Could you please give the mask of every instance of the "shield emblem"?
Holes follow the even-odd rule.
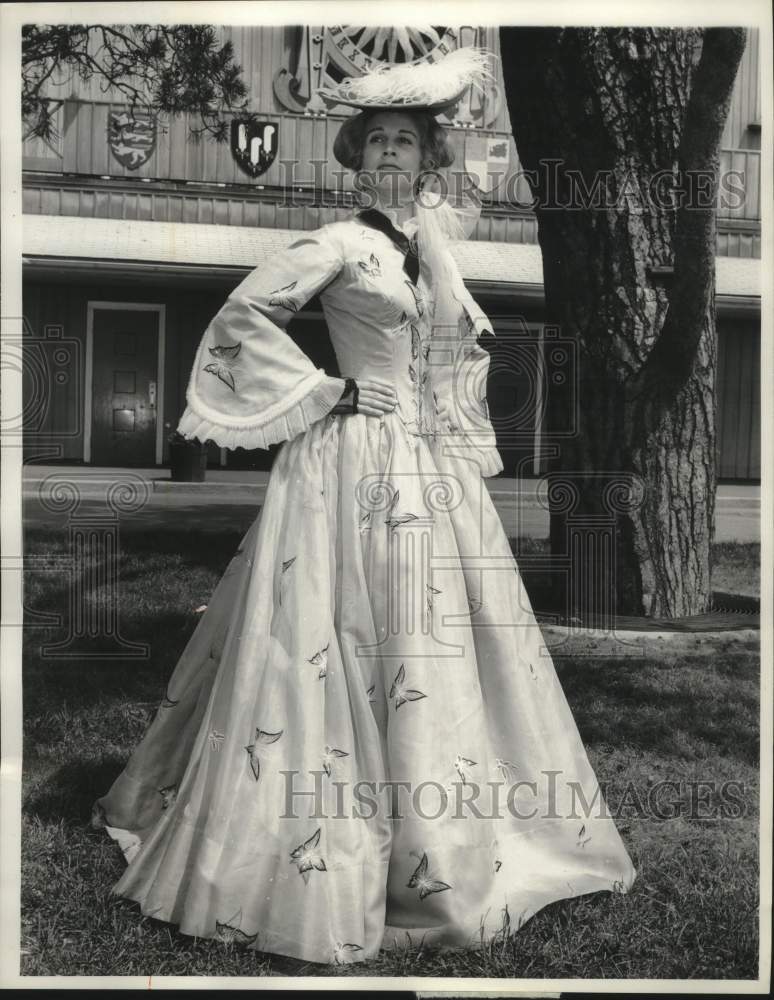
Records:
[[[465,141],[465,168],[480,190],[487,193],[496,189],[506,177],[509,163],[509,142],[507,137],[490,138],[473,135],[468,135]]]
[[[110,113],[108,125],[108,139],[111,152],[121,165],[130,170],[136,170],[149,160],[154,150],[156,142],[156,124],[155,117],[148,113],[140,112],[121,111]]]
[[[231,124],[231,150],[235,160],[242,170],[254,178],[266,172],[275,160],[278,151],[279,129],[279,121],[236,119]]]

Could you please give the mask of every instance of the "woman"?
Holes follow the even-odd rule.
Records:
[[[262,510],[226,571],[169,682],[156,718],[124,771],[95,808],[95,821],[120,842],[130,863],[114,891],[140,903],[142,913],[178,924],[182,932],[318,962],[364,962],[395,941],[470,947],[513,929],[553,900],[600,890],[627,891],[635,877],[630,859],[604,804],[483,478],[502,469],[483,400],[488,357],[475,338],[491,327],[466,290],[443,239],[442,211],[416,197],[423,170],[448,166],[452,156],[435,115],[475,79],[479,64],[463,51],[442,79],[423,77],[413,98],[390,104],[392,79],[376,73],[336,95],[367,109],[345,124],[334,148],[339,161],[371,177],[369,209],[305,235],[242,282],[209,325],[196,357],[180,430],[226,447],[263,447],[281,441]],[[282,329],[314,294],[320,296],[344,381],[316,369]]]

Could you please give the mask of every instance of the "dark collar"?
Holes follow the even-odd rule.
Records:
[[[413,242],[401,230],[394,226],[391,220],[379,210],[371,208],[362,210],[357,213],[357,218],[367,225],[382,232],[390,238],[403,253],[415,253]]]

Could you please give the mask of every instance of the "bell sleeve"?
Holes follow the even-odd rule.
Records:
[[[496,475],[504,469],[497,447],[496,438],[490,419],[486,400],[487,380],[490,361],[489,353],[478,343],[479,336],[494,335],[491,323],[465,287],[451,253],[447,258],[450,281],[438,290],[431,347],[431,378],[434,396],[439,410],[444,413],[446,422],[441,431],[445,445],[460,457],[471,459],[477,463],[484,477]]]
[[[317,368],[284,330],[298,309],[337,278],[344,264],[341,248],[325,227],[300,237],[283,252],[254,270],[231,294],[206,329],[198,348],[186,392],[187,404],[178,425],[178,432],[187,438],[208,439],[225,448],[262,448],[297,436],[332,410],[345,390],[345,382]]]

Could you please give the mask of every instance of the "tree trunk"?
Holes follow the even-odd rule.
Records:
[[[560,587],[569,611],[575,615],[642,614],[677,616],[706,612],[710,602],[710,547],[714,534],[716,337],[714,303],[715,214],[720,140],[745,39],[743,29],[501,28],[501,48],[506,91],[516,146],[533,194],[543,260],[547,323],[559,329],[554,342],[574,352],[574,378],[548,387],[547,438],[559,445],[559,456],[549,469],[552,555],[570,555],[571,572]]]

